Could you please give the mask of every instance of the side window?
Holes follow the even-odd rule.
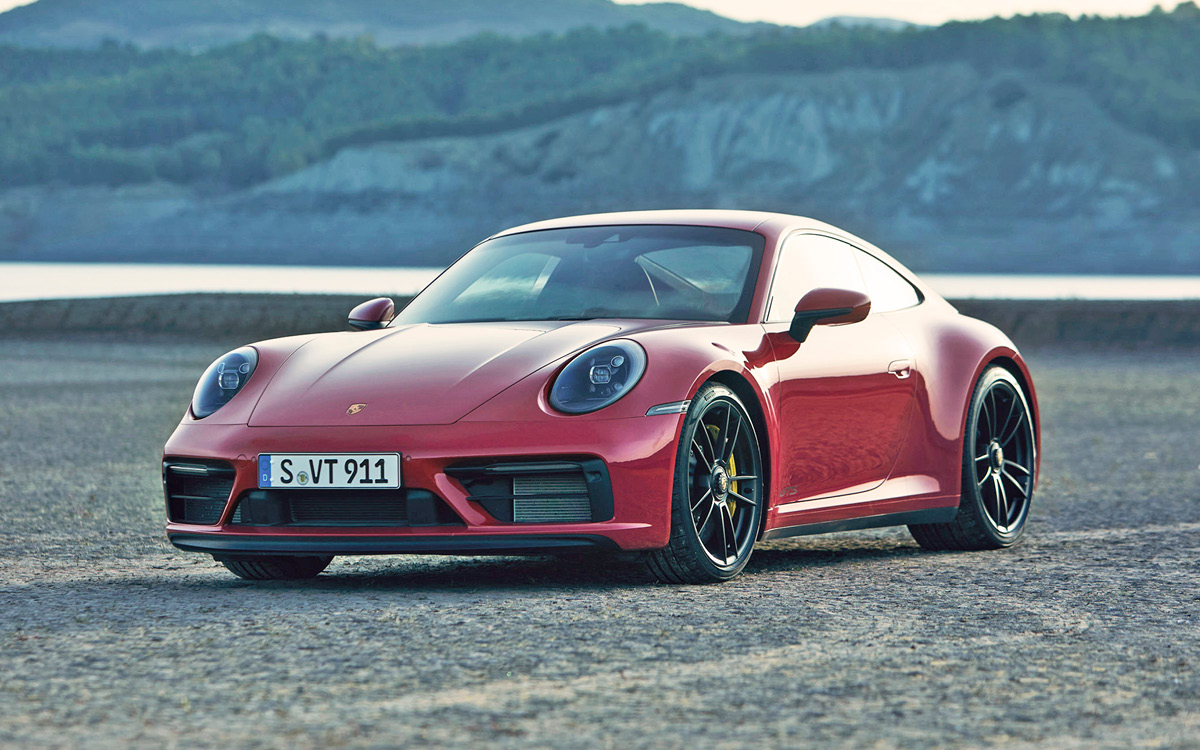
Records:
[[[884,263],[865,252],[859,251],[857,255],[866,285],[867,292],[872,301],[872,312],[884,313],[915,306],[921,301],[917,291],[909,282]]]
[[[796,305],[805,293],[817,288],[839,288],[866,292],[866,287],[854,256],[858,251],[845,243],[825,236],[800,234],[789,237],[782,246],[774,277],[766,322],[791,322]]]

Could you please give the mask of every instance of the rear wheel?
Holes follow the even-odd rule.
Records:
[[[660,580],[671,583],[708,583],[729,580],[742,570],[749,559],[760,528],[764,503],[761,451],[752,422],[737,395],[727,387],[710,383],[702,387],[693,400],[683,426],[677,457],[671,515],[671,536],[667,547],[650,553],[647,562],[650,572]]]
[[[980,377],[972,397],[965,433],[962,472],[962,495],[957,514],[949,523],[909,525],[910,533],[923,548],[934,550],[970,550],[993,549],[1012,546],[1023,534],[1033,493],[1037,458],[1037,449],[1031,411],[1019,384],[1010,372],[1000,367],[991,367]]]
[[[228,559],[220,559],[221,563],[236,575],[246,580],[294,580],[315,578],[333,561],[333,556],[257,556],[252,558]]]

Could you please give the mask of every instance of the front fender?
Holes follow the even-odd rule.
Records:
[[[464,421],[514,421],[572,420],[582,423],[587,421],[644,417],[653,406],[690,400],[703,383],[719,372],[732,371],[747,379],[761,400],[766,387],[764,363],[770,358],[761,354],[770,348],[759,325],[692,325],[660,328],[617,337],[634,341],[643,347],[647,355],[646,371],[636,386],[619,401],[598,411],[581,415],[568,415],[557,412],[549,404],[548,395],[556,377],[578,352],[562,357],[538,370],[502,392],[464,417]]]
[[[280,369],[287,359],[317,334],[308,334],[260,341],[249,345],[257,351],[259,358],[256,369],[245,386],[235,397],[213,414],[199,420],[192,416],[190,406],[186,411],[181,424],[190,424],[197,423],[227,425],[247,424],[254,409],[267,386]],[[198,380],[202,373],[197,373]]]

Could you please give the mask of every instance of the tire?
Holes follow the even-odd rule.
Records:
[[[970,403],[963,444],[961,501],[956,515],[950,522],[910,525],[909,530],[920,546],[930,550],[982,550],[1009,547],[1018,541],[1024,533],[1036,478],[1037,449],[1031,411],[1019,383],[1008,370],[994,366],[985,370],[976,384]]]
[[[732,390],[720,384],[710,383],[703,386],[692,401],[683,425],[678,449],[672,498],[670,540],[665,548],[651,552],[646,559],[647,568],[658,580],[669,583],[712,583],[730,580],[740,573],[750,558],[761,525],[765,496],[760,445],[752,423],[743,404]]]
[[[230,559],[220,559],[221,563],[238,577],[249,580],[296,580],[316,578],[333,560],[333,556],[257,556],[252,558]]]

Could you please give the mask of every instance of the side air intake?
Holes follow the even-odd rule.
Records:
[[[517,523],[584,523],[610,520],[614,512],[611,484],[605,463],[598,459],[534,461],[455,466],[447,469],[447,474],[460,482],[472,500],[498,521]]]

